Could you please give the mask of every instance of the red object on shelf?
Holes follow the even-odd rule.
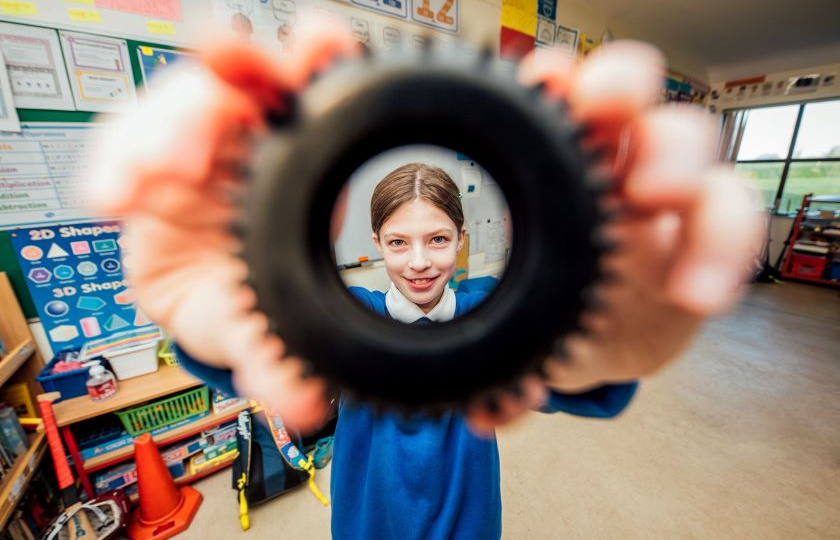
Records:
[[[132,517],[128,527],[127,536],[133,540],[159,540],[172,537],[188,528],[202,501],[202,495],[190,486],[176,486],[162,457],[152,439],[151,435],[147,433],[135,438],[135,455],[138,479],[139,508]]]
[[[827,259],[823,257],[806,255],[797,253],[792,253],[791,270],[793,277],[804,279],[815,278],[820,278],[825,270]]]
[[[840,281],[822,278],[822,276],[829,261],[828,256],[819,256],[802,254],[794,251],[794,247],[801,234],[801,226],[806,217],[812,203],[840,204],[840,196],[835,195],[814,197],[812,193],[804,196],[802,204],[792,225],[792,233],[787,244],[781,275],[785,278],[813,282],[827,285],[840,286]]]

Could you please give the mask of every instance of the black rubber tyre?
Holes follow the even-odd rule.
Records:
[[[570,123],[561,104],[543,99],[540,89],[524,88],[515,82],[515,67],[486,57],[477,58],[451,51],[424,50],[413,55],[406,52],[345,63],[328,70],[296,98],[295,111],[266,143],[254,171],[247,209],[244,257],[250,267],[250,282],[257,292],[259,308],[269,316],[272,331],[283,337],[290,354],[307,359],[315,373],[336,384],[347,395],[396,409],[434,412],[465,405],[472,400],[492,400],[501,391],[515,391],[522,375],[541,372],[543,360],[558,347],[558,340],[576,329],[585,304],[582,294],[597,280],[600,249],[592,239],[602,221],[597,198],[605,180],[593,177],[578,141],[581,130]],[[336,270],[330,251],[329,224],[334,202],[342,185],[363,162],[389,148],[418,143],[445,146],[471,156],[500,184],[509,205],[514,226],[513,248],[508,266],[496,290],[476,310],[452,322],[424,327],[404,325],[374,314],[351,297]]]

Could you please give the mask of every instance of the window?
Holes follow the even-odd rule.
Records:
[[[775,206],[777,212],[786,213],[794,212],[800,207],[804,194],[827,195],[840,195],[840,99],[803,104],[774,106],[747,110],[746,121],[737,155],[736,169],[754,180],[767,206]]]

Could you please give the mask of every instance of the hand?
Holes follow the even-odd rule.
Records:
[[[346,31],[302,21],[296,30],[296,55],[283,62],[254,47],[237,41],[219,40],[205,49],[198,69],[170,74],[138,108],[108,125],[100,136],[98,156],[90,169],[90,197],[101,214],[123,216],[127,243],[125,263],[140,308],[153,320],[165,328],[185,351],[207,364],[232,368],[234,384],[239,392],[280,412],[288,424],[304,429],[318,427],[327,413],[323,380],[301,378],[302,365],[296,358],[283,358],[284,346],[280,339],[268,336],[266,316],[254,311],[254,292],[241,284],[247,272],[244,263],[234,255],[240,241],[229,232],[229,225],[238,210],[233,199],[242,188],[238,171],[250,160],[253,144],[266,130],[265,119],[267,111],[283,114],[283,94],[301,90],[312,75],[338,55],[358,55],[356,42]]]
[[[751,262],[760,247],[762,226],[756,198],[734,170],[714,164],[714,151],[717,134],[709,115],[688,106],[656,105],[664,74],[664,58],[653,48],[636,42],[615,42],[602,47],[578,66],[559,53],[539,50],[521,63],[520,78],[526,85],[544,81],[549,97],[568,99],[573,118],[591,127],[584,144],[603,151],[603,166],[611,172],[616,184],[604,203],[620,215],[606,230],[618,249],[602,260],[602,268],[614,278],[595,290],[605,308],[583,316],[584,334],[570,336],[566,342],[566,358],[554,358],[547,361],[548,387],[567,393],[579,393],[604,384],[629,381],[655,373],[679,355],[707,319],[726,310],[738,299]],[[525,380],[523,398],[504,397],[497,412],[474,406],[469,417],[472,427],[483,433],[542,404],[547,396],[546,387],[533,377]]]

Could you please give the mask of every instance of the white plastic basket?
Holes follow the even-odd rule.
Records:
[[[104,355],[112,366],[114,374],[119,380],[123,380],[158,371],[157,342],[151,342],[108,353]]]

